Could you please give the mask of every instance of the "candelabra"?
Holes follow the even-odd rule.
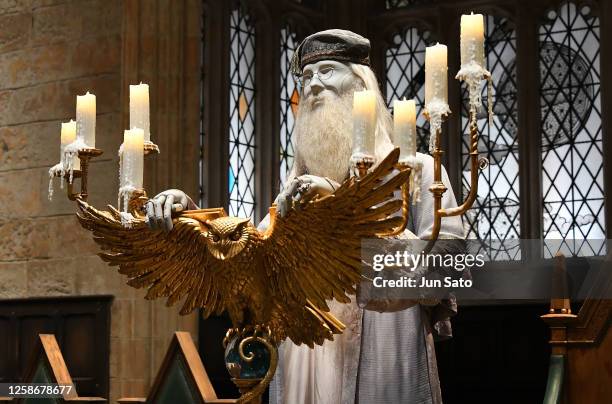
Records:
[[[238,402],[260,403],[262,393],[273,377],[278,362],[278,350],[269,328],[265,330],[258,326],[252,327],[248,326],[241,330],[231,329],[223,341],[226,365],[242,395]],[[443,114],[438,110],[424,116],[429,120],[432,131],[433,182],[429,187],[433,200],[433,224],[431,234],[424,252],[428,253],[440,235],[442,218],[463,215],[474,205],[478,191],[478,178],[479,170],[485,168],[488,163],[486,159],[478,157],[478,140],[479,136],[476,115],[476,105],[472,100],[472,91],[478,88],[474,85],[468,87],[470,94],[469,135],[470,174],[471,184],[469,192],[463,203],[456,207],[442,208],[442,198],[448,189],[442,181],[442,160],[443,152],[440,143],[442,129],[441,120],[447,117],[450,112],[447,105],[443,105]],[[63,156],[62,169],[52,171],[53,175],[64,178],[67,183],[67,195],[70,200],[78,201],[82,211],[88,198],[88,181],[89,165],[92,160],[102,155],[102,150],[84,147]],[[422,167],[412,148],[412,154],[397,160],[398,150],[394,158],[398,161],[394,167],[407,179],[401,178],[401,220],[398,226],[390,231],[376,235],[380,237],[398,236],[406,230],[410,216],[411,197],[414,203],[419,200],[420,180],[414,179],[420,176]],[[126,196],[123,213],[111,208],[112,212],[104,212],[103,217],[120,216],[122,225],[130,228],[132,220],[144,219],[144,206],[148,200],[146,191],[141,188],[126,187],[123,191]],[[358,174],[358,178],[349,180],[348,184],[356,184],[363,179],[364,186],[369,181],[367,176],[374,163],[374,157],[363,153],[361,158],[351,160]],[[143,144],[143,153],[146,157],[160,153],[158,146],[148,141]],[[177,209],[175,216],[185,218],[190,218],[211,210],[181,211]],[[65,162],[69,161],[75,154],[80,162],[80,169],[65,169]],[[80,192],[75,192],[73,182],[77,177],[80,181]],[[275,205],[270,208],[271,217],[271,226],[274,222]],[[383,162],[380,166],[387,170],[392,169],[392,164],[385,166]],[[141,169],[143,156],[139,155]],[[475,82],[476,77],[471,77],[471,84]],[[140,151],[140,143],[134,150]],[[137,186],[143,182],[141,176]],[[134,239],[141,237],[139,232]]]

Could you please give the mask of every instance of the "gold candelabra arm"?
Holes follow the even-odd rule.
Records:
[[[465,214],[473,205],[476,199],[478,192],[478,180],[479,170],[486,168],[488,161],[484,158],[480,159],[478,151],[478,142],[479,136],[475,111],[470,111],[470,158],[471,162],[470,175],[471,181],[469,193],[462,204],[456,207],[450,208],[442,208],[442,198],[447,189],[442,180],[441,170],[442,168],[442,156],[443,152],[440,147],[440,134],[438,133],[433,153],[434,163],[434,179],[433,183],[429,189],[432,193],[434,198],[434,220],[430,240],[437,240],[441,226],[441,218],[446,217],[457,216]]]
[[[442,206],[442,199],[443,195],[447,190],[447,188],[442,181],[442,158],[443,152],[441,149],[440,144],[441,130],[438,130],[435,141],[434,149],[432,154],[434,161],[434,179],[432,184],[429,189],[432,192],[434,201],[434,218],[430,240],[437,240],[440,231],[442,214],[443,211]]]
[[[407,226],[409,218],[410,196],[410,175],[409,175],[406,181],[402,186],[402,224],[397,228],[386,236],[395,236],[403,233]],[[397,163],[397,170],[406,170],[410,173],[411,169],[407,164]]]
[[[443,210],[441,206],[442,197],[444,193],[447,189],[443,183],[435,183],[428,189],[432,192],[434,199],[434,217],[430,239],[433,240],[437,240],[441,227],[441,222],[442,214]]]
[[[100,156],[103,152],[101,150],[93,148],[86,148],[78,151],[78,157],[80,161],[80,169],[67,170],[57,171],[54,176],[62,178],[67,182],[67,196],[69,200],[74,201],[78,199],[85,201],[87,201],[88,195],[88,172],[89,162],[92,158]],[[74,179],[78,178],[80,179],[80,192],[74,192]]]
[[[99,149],[93,148],[87,148],[79,150],[78,155],[80,160],[81,168],[81,192],[76,196],[84,201],[87,201],[88,195],[88,170],[89,162],[91,159],[102,155],[103,151]]]
[[[470,189],[468,195],[462,204],[456,207],[445,209],[440,209],[440,216],[445,217],[456,216],[465,214],[473,205],[477,197],[478,187],[478,180],[479,170],[486,168],[488,161],[484,158],[479,158],[478,147],[478,141],[479,137],[475,112],[470,112],[470,160],[471,164],[470,169]]]
[[[73,201],[77,199],[80,195],[79,193],[75,193],[74,191],[73,180],[76,178],[81,178],[81,170],[73,170],[72,175],[72,182],[70,178],[70,173],[65,173],[64,178],[66,180],[67,188],[67,196],[69,200]]]

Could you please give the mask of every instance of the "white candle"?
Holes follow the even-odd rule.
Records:
[[[435,100],[448,105],[447,86],[447,45],[437,44],[435,46],[427,47],[425,57],[425,72],[426,76],[425,87],[425,105],[427,106],[430,102]]]
[[[150,134],[149,89],[149,85],[140,83],[139,85],[130,85],[130,102],[129,106],[130,110],[130,128],[141,128],[144,132],[144,142],[150,142]]]
[[[461,37],[460,41],[461,59],[461,66],[462,68],[474,63],[485,68],[484,42],[484,19],[482,14],[472,14],[468,15],[462,15],[461,20]]]
[[[120,187],[124,190],[129,188],[136,189],[143,189],[144,138],[144,131],[138,127],[133,129],[124,131],[124,140],[122,145],[121,164],[121,180]]]
[[[416,105],[414,100],[407,100],[394,100],[393,106],[394,114],[394,141],[396,145],[400,147],[400,154],[399,161],[406,160],[407,158],[416,156]]]
[[[366,156],[373,158],[375,151],[375,135],[376,113],[376,95],[374,91],[368,90],[354,92],[353,113],[353,146],[352,155],[362,157]]]
[[[69,144],[73,143],[76,139],[76,122],[72,118],[69,122],[61,123],[61,152],[60,161],[64,163],[64,153],[65,147]],[[80,169],[80,160],[77,156],[73,156],[72,167],[75,171]],[[66,165],[64,168],[67,169]]]
[[[76,109],[76,125],[77,137],[83,141],[88,147],[93,148],[95,147],[95,137],[96,115],[96,96],[88,92],[82,96],[77,96]]]

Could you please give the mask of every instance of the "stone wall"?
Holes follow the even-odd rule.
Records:
[[[191,331],[195,339],[196,317],[179,318],[176,309],[166,309],[158,302],[144,301],[144,292],[127,287],[124,278],[96,257],[97,248],[89,234],[81,229],[74,216],[75,207],[56,182],[53,202],[47,199],[48,169],[59,160],[60,123],[75,117],[75,96],[89,91],[97,95],[97,124],[96,143],[105,153],[92,164],[90,178],[90,202],[99,207],[116,202],[118,162],[116,156],[121,139],[126,106],[121,100],[126,98],[122,49],[123,37],[124,1],[118,0],[0,0],[0,146],[0,299],[23,297],[110,294],[115,296],[111,316],[110,402],[121,396],[145,396],[173,331],[181,329]]]

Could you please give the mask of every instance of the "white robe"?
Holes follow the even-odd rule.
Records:
[[[449,325],[441,326],[437,320],[447,320],[454,309],[454,301],[436,308],[416,305],[402,311],[382,313],[360,309],[353,296],[351,304],[342,304],[335,301],[330,301],[330,311],[348,327],[341,335],[335,335],[333,340],[311,349],[304,345],[298,346],[287,340],[279,347],[279,363],[276,375],[270,386],[270,404],[353,404],[442,403],[435,358],[433,333]],[[433,180],[433,157],[417,153],[423,164],[421,203],[411,207],[409,229],[421,239],[428,239],[433,225],[433,198],[428,189]],[[451,217],[442,219],[440,238],[464,238],[461,217]],[[448,189],[443,198],[442,207],[447,208],[457,206],[445,169],[442,169],[442,179]],[[263,229],[270,223],[267,216],[258,226]],[[442,317],[429,315],[434,312],[443,313]],[[450,328],[441,333],[450,334]]]

